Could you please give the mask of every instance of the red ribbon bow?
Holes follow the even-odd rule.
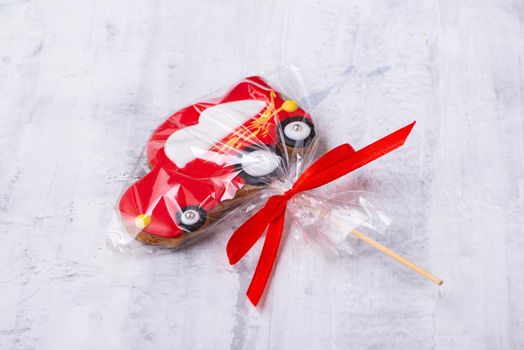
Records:
[[[390,152],[404,144],[415,123],[414,122],[357,151],[348,144],[341,145],[327,152],[304,171],[291,188],[283,194],[271,196],[263,207],[236,230],[228,242],[226,250],[231,265],[237,263],[252,247],[267,229],[265,240],[253,278],[246,294],[253,305],[257,305],[267,284],[276,259],[284,227],[286,206],[289,199],[298,193],[319,187],[335,180]]]

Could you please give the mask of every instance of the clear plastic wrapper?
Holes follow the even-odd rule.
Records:
[[[272,195],[284,193],[317,157],[319,122],[309,111],[308,96],[299,76],[294,69],[285,69],[265,77],[254,76],[243,79],[229,88],[221,90],[177,111],[164,121],[152,134],[126,188],[120,196],[109,235],[110,244],[119,251],[140,244],[172,248],[180,248],[221,230],[221,226],[235,220],[241,222],[261,208]],[[297,194],[290,202],[287,212],[296,225],[292,235],[298,242],[313,243],[330,251],[351,251],[350,231],[357,228],[368,231],[384,232],[390,221],[373,203],[366,192],[352,191],[323,195],[318,191],[307,191]],[[333,217],[337,218],[338,225],[333,225]]]

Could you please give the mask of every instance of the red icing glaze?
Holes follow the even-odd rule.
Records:
[[[282,109],[283,99],[279,93],[275,91],[260,77],[250,77],[241,81],[221,97],[193,104],[176,112],[157,128],[147,144],[147,157],[152,170],[125,191],[118,206],[125,226],[135,227],[135,218],[142,213],[151,217],[151,222],[142,230],[151,234],[173,239],[186,232],[179,226],[177,215],[180,215],[180,209],[189,206],[196,206],[208,213],[227,199],[233,198],[236,192],[244,186],[245,180],[241,177],[228,159],[238,155],[239,151],[251,146],[262,144],[272,146],[278,144],[277,125],[289,117],[303,116],[309,121],[310,117],[301,107],[289,113]],[[165,151],[165,145],[168,138],[179,130],[198,124],[201,113],[211,107],[230,102],[252,100],[263,101],[265,105],[262,110],[223,139],[210,147],[206,153],[199,155],[180,167],[168,158]],[[224,157],[225,161],[216,161],[217,157]],[[214,157],[215,161],[209,161]]]

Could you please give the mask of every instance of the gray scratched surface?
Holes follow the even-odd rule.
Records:
[[[522,1],[133,1],[60,1],[0,0],[0,297],[0,349],[524,349],[524,128],[523,109],[524,5]],[[228,266],[223,252],[229,231],[220,232],[193,248],[175,254],[121,255],[106,248],[105,237],[113,205],[151,129],[172,110],[245,74],[264,72],[292,62],[301,68],[311,93],[326,148],[349,140],[358,148],[414,118],[419,122],[405,148],[352,175],[364,186],[393,200],[387,211],[395,220],[383,242],[446,279],[439,289],[361,244],[356,255],[329,259],[284,247],[266,302],[257,311],[247,304],[244,295],[256,257],[251,256],[237,268]]]

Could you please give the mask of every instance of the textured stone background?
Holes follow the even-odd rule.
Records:
[[[524,219],[524,134],[523,103],[524,5],[521,1],[141,1],[127,0],[60,1],[0,0],[0,236],[0,348],[5,349],[228,349],[524,349]],[[290,62],[302,68],[326,148],[349,141],[358,148],[413,119],[419,121],[406,147],[349,177],[343,186],[360,186],[379,193],[392,202],[387,211],[395,220],[383,242],[446,279],[443,288],[435,287],[366,246],[358,245],[356,255],[330,259],[285,245],[266,302],[255,311],[243,297],[257,256],[253,254],[236,268],[228,265],[223,251],[230,231],[219,232],[203,243],[175,254],[121,255],[106,248],[105,235],[115,202],[151,130],[171,111],[244,75],[269,71]]]

